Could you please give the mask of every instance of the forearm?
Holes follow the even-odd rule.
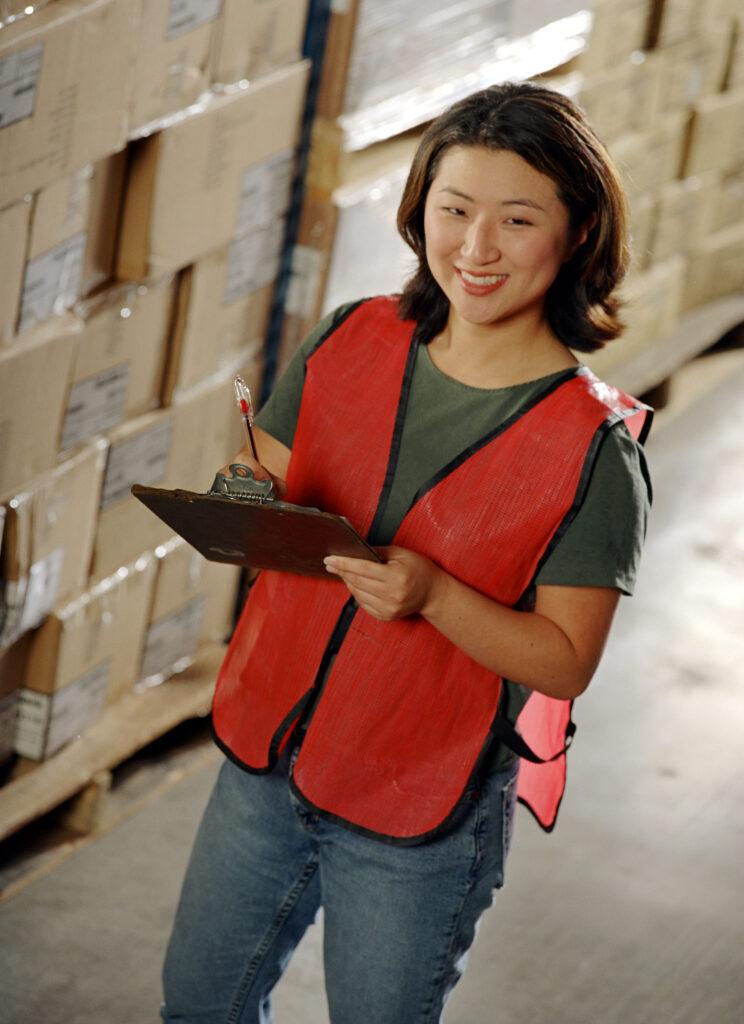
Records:
[[[588,685],[595,666],[583,663],[569,638],[557,624],[544,615],[534,612],[518,611],[498,603],[469,587],[444,571],[438,570],[421,613],[434,627],[473,659],[503,677],[532,688],[552,697],[568,699],[578,696]]]

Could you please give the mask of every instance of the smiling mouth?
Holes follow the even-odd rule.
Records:
[[[473,275],[461,269],[456,268],[465,281],[473,285],[486,286],[495,284],[506,279],[508,275],[504,274],[482,275]]]
[[[504,284],[509,275],[505,274],[477,275],[472,274],[457,267],[454,267],[465,290],[471,293],[483,294],[492,292]]]

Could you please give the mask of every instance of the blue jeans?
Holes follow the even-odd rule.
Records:
[[[285,754],[271,774],[254,776],[225,760],[196,837],[165,962],[163,1020],[187,1024],[271,1024],[270,995],[298,942],[323,906],[325,983],[332,1024],[422,1024],[440,1021],[445,1000],[463,972],[479,918],[502,883],[516,797],[516,765],[491,774],[469,789],[465,814],[453,831],[420,846],[394,846],[358,834],[309,813],[291,793],[287,784],[288,758]]]

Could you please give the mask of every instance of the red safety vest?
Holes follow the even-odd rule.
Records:
[[[498,714],[502,680],[462,652],[418,614],[387,623],[374,619],[356,605],[341,582],[263,570],[252,589],[219,673],[213,709],[214,736],[229,756],[253,772],[268,772],[301,717],[306,731],[292,773],[292,787],[308,807],[351,828],[403,844],[419,843],[446,829],[458,811],[467,786],[504,722]],[[648,420],[648,408],[601,382],[584,368],[568,369],[516,415],[461,454],[421,488],[392,542],[422,553],[471,587],[508,606],[517,605],[549,550],[580,506],[602,436],[622,418],[638,437]],[[392,481],[417,347],[413,322],[398,319],[395,299],[379,298],[359,304],[307,359],[305,383],[287,479],[286,500],[344,514],[372,544]],[[565,745],[571,730],[571,703],[533,692],[518,720],[519,733],[543,763],[522,762],[518,792],[545,829],[552,828],[565,784]]]

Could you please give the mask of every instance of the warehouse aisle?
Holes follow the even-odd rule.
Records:
[[[545,838],[521,811],[507,887],[482,925],[468,974],[447,1008],[446,1024],[497,1024],[501,1021],[564,1024],[739,1024],[744,997],[741,951],[744,946],[744,775],[742,771],[744,552],[742,425],[744,421],[744,372],[740,358],[723,385],[668,422],[648,446],[657,499],[637,597],[622,603],[618,624],[595,682],[577,709],[579,730],[570,765],[570,784],[556,833]],[[114,831],[87,846],[1,907],[0,933],[5,969],[0,988],[0,1019],[11,1024],[143,1024],[157,1020],[159,966],[191,837],[216,770],[217,756]],[[277,1024],[327,1024],[319,965],[320,927],[309,933],[276,993]]]

